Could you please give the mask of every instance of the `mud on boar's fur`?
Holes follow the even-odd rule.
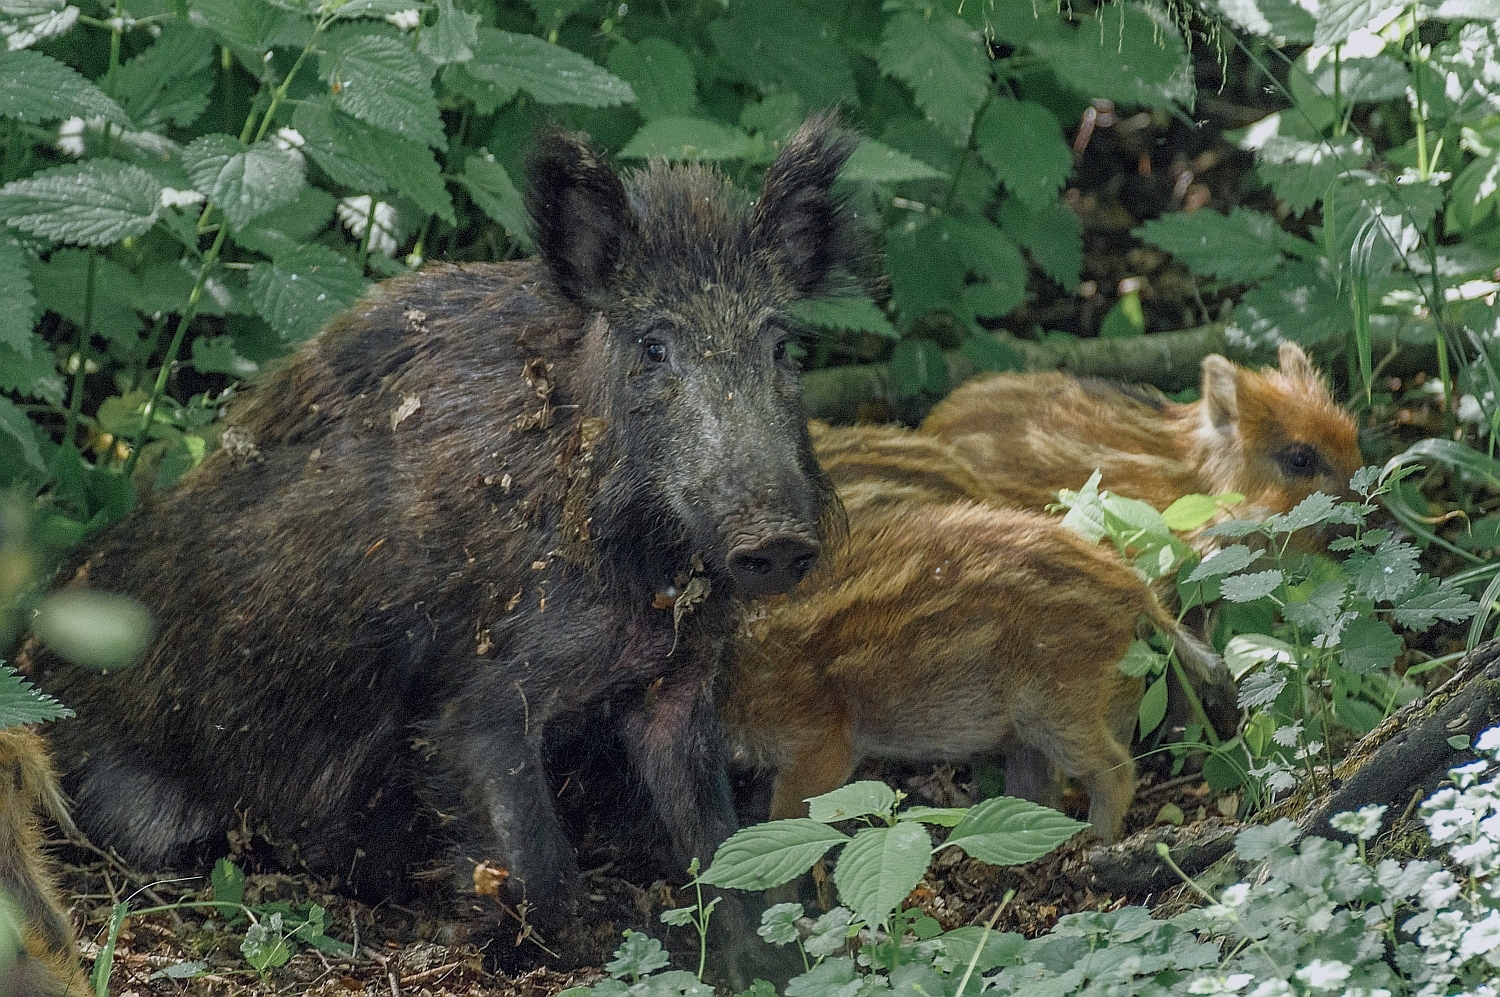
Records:
[[[18,922],[19,938],[0,930],[0,946],[14,947],[12,951],[0,950],[0,997],[82,997],[87,992],[76,959],[73,929],[58,901],[50,862],[44,852],[39,819],[43,814],[68,830],[72,827],[43,739],[32,729],[19,727],[0,730],[0,901]]]
[[[1093,832],[1108,842],[1117,838],[1134,792],[1134,764],[1129,751],[1143,685],[1117,669],[1143,618],[1168,635],[1194,681],[1211,686],[1224,671],[1222,663],[1166,613],[1143,581],[1117,557],[1065,528],[1054,518],[985,503],[985,487],[944,442],[894,427],[831,429],[814,424],[814,445],[847,510],[849,538],[802,586],[749,619],[734,641],[723,713],[739,761],[775,772],[771,817],[805,816],[805,799],[839,787],[864,757],[918,761],[957,760],[1003,751],[1008,793],[1045,803],[1059,802],[1059,772],[1080,780],[1089,794]]]
[[[529,204],[542,262],[434,267],[384,283],[261,384],[229,416],[242,445],[216,452],[179,487],[113,530],[77,569],[73,584],[133,593],[156,613],[160,636],[137,667],[101,678],[33,649],[32,672],[79,713],[53,735],[83,829],[147,868],[180,862],[242,824],[298,846],[302,861],[382,896],[412,871],[418,839],[446,843],[440,873],[495,919],[499,909],[474,894],[474,865],[489,860],[506,869],[505,889],[554,940],[579,898],[576,856],[554,813],[542,749],[549,730],[587,731],[602,723],[622,740],[684,867],[694,855],[705,863],[735,826],[712,680],[744,597],[788,590],[811,568],[838,506],[807,439],[786,306],[835,287],[851,262],[846,215],[830,190],[855,141],[825,116],[805,123],[770,166],[759,199],[742,198],[713,168],[654,165],[621,178],[580,139],[553,135],[532,158]],[[764,950],[741,903],[730,896],[718,916],[752,955]]]
[[[1288,342],[1280,347],[1280,370],[1251,371],[1215,354],[1203,359],[1201,400],[1188,404],[1175,404],[1153,389],[1053,373],[1002,374],[979,377],[959,387],[926,418],[920,430],[950,442],[1005,505],[1039,510],[1054,501],[1057,490],[1081,488],[1096,468],[1102,470],[1101,488],[1146,501],[1161,510],[1183,494],[1237,492],[1247,497],[1237,516],[1258,516],[1287,511],[1316,490],[1343,496],[1361,463],[1355,422],[1336,402],[1304,351]]]

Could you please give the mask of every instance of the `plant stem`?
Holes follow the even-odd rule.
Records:
[[[83,320],[78,328],[75,343],[74,361],[76,365],[63,437],[64,443],[76,443],[74,436],[82,406],[87,366],[85,355],[90,342],[96,287],[96,269],[98,253],[97,247],[91,247],[88,256]]]
[[[366,216],[366,230],[361,241],[359,256],[359,263],[362,274],[366,268],[370,243],[374,232],[376,215],[377,197],[372,193],[369,197],[369,204]]]

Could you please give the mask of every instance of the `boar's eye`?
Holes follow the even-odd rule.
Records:
[[[649,362],[657,364],[664,363],[668,358],[668,351],[666,345],[658,340],[650,339],[641,340],[644,354]]]
[[[1282,448],[1274,457],[1281,471],[1287,476],[1293,478],[1312,478],[1328,472],[1329,467],[1312,445],[1305,443],[1295,443]]]
[[[788,353],[788,340],[784,338],[776,342],[773,349],[773,359],[778,362],[786,361]]]

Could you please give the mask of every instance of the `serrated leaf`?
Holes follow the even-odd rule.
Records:
[[[0,52],[0,116],[32,124],[77,116],[88,118],[98,117],[116,125],[127,126],[131,120],[118,104],[74,69],[43,53],[24,49]]]
[[[1279,570],[1272,570],[1226,577],[1220,583],[1222,598],[1232,602],[1249,602],[1273,593],[1282,584],[1283,576]]]
[[[1306,346],[1313,346],[1340,335],[1352,321],[1348,304],[1339,294],[1328,274],[1320,266],[1293,259],[1269,278],[1245,294],[1233,317],[1233,326],[1249,346],[1269,345],[1284,339]]]
[[[88,246],[103,246],[145,233],[155,224],[160,210],[159,199],[162,187],[146,170],[114,160],[99,159],[42,170],[28,179],[14,181],[0,188],[0,216],[10,227],[49,239]]]
[[[777,945],[784,945],[800,939],[800,933],[795,922],[804,915],[804,907],[799,903],[778,903],[768,908],[762,913],[757,934],[768,942]]]
[[[1138,639],[1131,643],[1117,667],[1124,674],[1133,678],[1140,678],[1148,675],[1160,673],[1166,665],[1166,657],[1153,649],[1148,642]]]
[[[904,809],[899,815],[898,819],[904,821],[913,821],[947,827],[952,827],[960,823],[967,813],[967,808],[946,807],[942,808],[923,806],[912,806]]]
[[[25,49],[45,39],[65,33],[76,24],[81,9],[62,0],[6,0],[0,7],[0,38],[4,39],[6,48],[12,51]]]
[[[0,664],[0,729],[73,717],[74,713],[50,696],[36,689],[11,667]]]
[[[141,320],[135,309],[140,291],[138,277],[127,268],[107,256],[99,255],[94,258],[94,291],[91,328],[94,334],[100,335],[130,351],[138,348]],[[87,285],[91,255],[82,249],[55,249],[46,261],[36,260],[31,263],[31,274],[38,302],[43,309],[54,312],[79,328],[85,319],[85,303],[78,291]]]
[[[1230,519],[1204,529],[1204,535],[1209,536],[1222,537],[1241,538],[1260,531],[1260,524],[1254,520],[1246,519]]]
[[[221,857],[214,866],[211,873],[211,883],[214,901],[224,905],[217,908],[220,916],[228,918],[238,917],[241,913],[238,908],[244,901],[244,886],[246,878],[244,873],[229,857]]]
[[[1047,854],[1088,826],[1040,805],[1009,797],[995,797],[971,808],[968,816],[950,834],[944,846],[956,845],[972,857],[992,865],[1015,865],[1027,863]]]
[[[238,378],[250,377],[258,371],[258,365],[242,356],[235,350],[233,338],[229,336],[201,336],[193,341],[190,363],[195,369],[203,373],[222,373]]]
[[[709,867],[700,877],[704,884],[735,889],[764,890],[786,883],[804,873],[830,848],[849,841],[848,837],[822,823],[805,818],[795,818],[768,822],[741,829],[720,846]]]
[[[1290,533],[1327,522],[1334,516],[1337,505],[1336,500],[1325,493],[1317,492],[1306,497],[1287,513],[1274,515],[1266,521],[1267,527],[1278,533]]]
[[[750,153],[753,147],[750,138],[738,129],[705,119],[685,117],[663,117],[646,121],[619,153],[621,159],[658,157],[674,161],[689,160],[717,161],[742,158]]]
[[[1266,669],[1247,674],[1238,684],[1237,706],[1242,709],[1251,709],[1268,706],[1275,701],[1287,684],[1287,674],[1279,669]]]
[[[383,18],[388,15],[412,9],[421,9],[427,6],[426,0],[349,0],[336,9],[336,18],[349,19],[364,17]],[[315,8],[321,4],[313,3]]]
[[[154,634],[151,614],[142,604],[125,595],[81,589],[67,589],[48,596],[37,609],[31,624],[33,632],[52,650],[73,664],[95,669],[120,668],[131,665],[144,654]]]
[[[1071,294],[1080,287],[1083,253],[1081,224],[1076,214],[1059,200],[1032,209],[1016,198],[1009,198],[1001,206],[998,220],[1003,231],[1029,252],[1034,262],[1049,276],[1056,280]]]
[[[875,334],[893,340],[899,339],[900,333],[889,321],[882,310],[868,296],[857,297],[799,301],[792,308],[793,317],[804,324],[827,329],[844,329]]]
[[[857,997],[865,987],[864,979],[856,972],[853,959],[845,957],[824,958],[807,972],[793,978],[785,988],[786,997]],[[831,954],[820,951],[814,953],[814,945],[808,944],[808,955],[815,958]],[[829,951],[836,951],[844,946],[846,940],[840,936],[837,946]]]
[[[1191,62],[1179,32],[1161,10],[1121,2],[1099,9],[1094,18],[1084,16],[1077,27],[1066,26],[1031,38],[1030,45],[1072,89],[1095,98],[1107,98],[1126,105],[1165,107],[1178,103],[1191,109],[1195,94]]]
[[[297,200],[305,183],[301,158],[267,140],[247,147],[230,135],[215,133],[196,138],[183,152],[183,164],[196,188],[221,210],[234,228],[241,228],[261,215]]]
[[[608,70],[626,83],[636,95],[636,108],[644,119],[690,116],[696,106],[696,75],[691,59],[679,48],[663,38],[648,35],[637,43],[621,40],[611,51],[607,61]]]
[[[894,808],[896,801],[895,791],[883,782],[872,780],[855,781],[840,788],[813,798],[809,802],[809,819],[823,823],[828,823],[875,814],[887,814]]]
[[[288,342],[299,342],[313,335],[326,321],[350,307],[363,293],[367,284],[357,267],[334,251],[322,246],[311,245],[273,262],[258,262],[250,272],[248,291],[251,301],[262,318]]]
[[[1312,14],[1294,0],[1218,0],[1215,10],[1251,37],[1269,38],[1273,44],[1279,46],[1289,43],[1307,44],[1313,40],[1314,19]]]
[[[889,827],[873,827],[860,830],[844,848],[835,867],[834,878],[841,899],[869,926],[884,926],[899,905],[921,881],[931,858],[932,848],[928,831],[920,822],[908,822]]]
[[[1344,617],[1344,604],[1347,584],[1342,578],[1334,578],[1320,584],[1305,601],[1289,601],[1282,607],[1283,613],[1288,621],[1310,629],[1328,638],[1337,637]]]
[[[707,29],[722,65],[766,95],[789,92],[799,95],[810,108],[824,108],[839,104],[858,106],[860,94],[847,57],[837,42],[835,32],[801,4],[774,0],[743,0],[732,5],[730,18],[711,22]]]
[[[1340,633],[1340,655],[1343,666],[1356,674],[1367,674],[1384,670],[1393,663],[1402,650],[1403,642],[1384,621],[1370,616],[1358,616],[1344,625]]]
[[[1393,613],[1393,619],[1398,625],[1417,632],[1424,632],[1439,620],[1454,623],[1469,619],[1480,606],[1460,588],[1445,581],[1439,583],[1434,579],[1423,576],[1413,588],[1402,596]]]
[[[1364,142],[1358,137],[1306,140],[1290,136],[1271,135],[1254,147],[1257,152],[1256,172],[1293,211],[1299,214],[1323,199],[1340,176],[1361,165],[1364,157]],[[1250,128],[1250,134],[1256,134],[1257,125]]]
[[[1236,207],[1228,216],[1209,210],[1173,213],[1148,222],[1132,232],[1137,237],[1170,253],[1198,274],[1217,277],[1225,281],[1248,282],[1270,276],[1286,259],[1277,247],[1279,229],[1274,219],[1262,212]]]
[[[1410,544],[1392,539],[1383,543],[1374,551],[1358,551],[1351,554],[1345,563],[1346,570],[1352,576],[1356,591],[1361,595],[1376,601],[1394,601],[1417,583],[1419,551]]]
[[[1455,231],[1470,230],[1493,214],[1500,214],[1500,155],[1475,158],[1454,180],[1445,223]]]
[[[280,10],[261,0],[193,0],[191,11],[193,23],[207,26],[228,46],[262,52],[270,48],[270,40],[281,26],[289,20],[299,19],[298,15]]]
[[[888,20],[882,36],[878,60],[881,71],[904,82],[911,88],[917,106],[924,112],[928,120],[955,144],[964,145],[968,142],[975,115],[990,91],[989,64],[981,35],[960,18],[939,8],[927,16],[914,12],[899,12]]]
[[[478,44],[477,27],[481,20],[481,16],[458,9],[452,0],[436,0],[437,18],[432,26],[423,30],[418,40],[418,52],[439,65],[469,61],[473,58]]]
[[[613,960],[605,963],[605,969],[615,979],[635,979],[665,967],[670,963],[670,957],[663,949],[660,941],[644,933],[627,930],[621,945],[615,950]]]
[[[857,146],[840,173],[842,179],[883,183],[892,183],[945,177],[944,173],[915,158],[867,137]]]
[[[184,127],[193,123],[207,106],[213,82],[212,59],[214,48],[211,36],[200,30],[173,25],[164,29],[156,42],[119,68],[114,91],[137,128],[148,130],[169,123]]]
[[[1056,201],[1058,193],[1072,172],[1073,156],[1057,118],[1044,106],[1030,101],[994,100],[975,126],[975,140],[978,153],[993,169],[1010,192],[1034,210]]]
[[[1024,936],[1011,932],[993,931],[982,925],[970,925],[946,932],[939,937],[945,952],[957,967],[966,967],[973,963],[975,973],[982,974],[999,966],[1015,964],[1021,960],[1021,954],[1027,943]]]
[[[30,353],[19,352],[0,343],[0,390],[13,391],[24,397],[38,398],[56,405],[62,405],[66,397],[65,382],[57,369],[55,355],[38,339],[34,339]],[[5,471],[4,456],[0,453],[0,478],[8,478],[9,474]],[[18,449],[15,456],[21,456]]]
[[[13,240],[5,237],[4,229],[0,229],[0,300],[6,303],[0,311],[0,343],[21,354],[30,355],[32,347],[32,328],[37,317],[37,305],[28,268],[27,253]]]
[[[594,108],[615,106],[635,100],[635,93],[627,83],[583,56],[533,36],[482,27],[478,30],[479,46],[474,59],[464,64],[465,71],[477,78],[514,90],[525,90],[540,104],[571,104]]]
[[[269,926],[265,921],[250,925],[239,949],[249,964],[259,973],[282,966],[290,960],[291,952],[286,938],[281,935],[281,914],[271,915]]]
[[[1242,544],[1225,547],[1209,552],[1187,577],[1186,582],[1190,583],[1231,574],[1240,571],[1255,561],[1261,555]]]
[[[1331,46],[1343,42],[1355,31],[1367,27],[1370,23],[1389,9],[1400,5],[1399,0],[1322,0],[1316,11],[1313,43],[1320,46]]]
[[[307,141],[304,150],[335,183],[373,194],[394,188],[412,200],[424,211],[436,215],[453,225],[456,219],[452,203],[435,157],[429,147],[382,130],[362,125],[329,104],[326,98],[315,98],[302,103],[294,113],[293,124]]]
[[[488,156],[474,155],[467,158],[464,175],[460,179],[478,206],[491,218],[500,224],[511,238],[518,240],[523,247],[530,248],[529,219],[523,200],[503,166]]]
[[[362,34],[351,25],[330,36],[319,62],[320,76],[329,83],[335,107],[362,121],[427,146],[447,149],[447,140],[431,85],[432,68],[398,39],[384,34]]]
[[[1200,494],[1189,494],[1180,497],[1169,505],[1162,513],[1163,520],[1170,529],[1179,532],[1193,530],[1205,524],[1219,512],[1219,503],[1214,497]]]

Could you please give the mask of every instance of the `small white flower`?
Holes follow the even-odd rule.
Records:
[[[202,203],[205,199],[205,195],[195,190],[182,191],[169,187],[164,187],[159,196],[159,202],[162,207],[182,207]]]
[[[297,129],[290,127],[281,127],[275,134],[273,141],[278,148],[285,151],[304,148],[305,140]]]
[[[1246,883],[1236,883],[1224,889],[1221,895],[1221,903],[1226,906],[1233,907],[1238,907],[1244,903],[1251,891],[1250,885]]]
[[[1500,726],[1495,726],[1481,733],[1474,746],[1476,750],[1491,752],[1500,750]]]
[[[1486,760],[1477,760],[1470,763],[1450,769],[1448,774],[1458,785],[1462,789],[1473,786],[1478,780],[1478,776],[1482,774],[1493,764]]]
[[[1189,993],[1200,995],[1221,995],[1236,994],[1251,982],[1254,977],[1250,974],[1235,974],[1228,976],[1207,976],[1195,978],[1188,986]]]
[[[56,143],[58,149],[62,152],[75,158],[82,157],[85,153],[86,147],[83,135],[86,125],[85,121],[82,117],[74,116],[64,121],[59,128],[59,136]]]
[[[1361,808],[1358,812],[1338,814],[1331,819],[1330,824],[1336,829],[1351,835],[1362,841],[1368,840],[1379,833],[1387,805],[1371,805]]]
[[[1478,398],[1472,394],[1464,394],[1460,398],[1456,407],[1455,414],[1458,421],[1467,424],[1476,424],[1484,421],[1485,415]]]
[[[403,31],[408,31],[417,27],[421,20],[421,10],[413,8],[392,13],[385,16],[385,20]]]
[[[1295,976],[1313,989],[1334,989],[1343,983],[1351,973],[1352,967],[1339,960],[1314,959],[1310,964],[1296,971]]]
[[[376,202],[374,209],[374,231],[369,238],[369,249],[391,257],[398,248],[395,208],[386,202]],[[343,198],[337,206],[338,218],[354,239],[364,239],[370,215],[371,198],[368,194]]]
[[[1492,911],[1486,918],[1471,925],[1465,933],[1459,946],[1459,954],[1465,959],[1482,954],[1486,954],[1500,947],[1500,912]]]
[[[1293,992],[1290,986],[1284,979],[1271,979],[1260,983],[1247,997],[1291,997]]]

